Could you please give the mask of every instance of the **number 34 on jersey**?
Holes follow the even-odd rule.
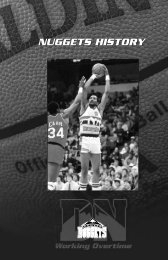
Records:
[[[68,126],[62,117],[62,115],[61,114],[57,114],[56,116],[49,115],[48,118],[48,142],[53,142],[51,143],[59,144],[64,147],[66,142],[68,130]]]
[[[63,126],[62,128],[61,126],[57,133],[56,129],[57,130],[55,127],[50,127],[52,128],[48,128],[48,138],[51,139],[55,138],[56,137],[64,138]]]

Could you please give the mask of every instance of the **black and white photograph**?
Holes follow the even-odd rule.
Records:
[[[139,63],[137,59],[109,60],[49,60],[47,69],[48,113],[48,190],[53,191],[133,191],[138,190],[139,171],[138,147],[139,121],[138,117],[139,111],[139,90],[138,86],[139,72]]]
[[[50,259],[62,257],[70,259],[79,256],[98,258],[114,259],[137,258],[146,259],[167,254],[168,214],[167,202],[168,198],[168,0],[0,0],[0,251],[2,260],[24,258]]]

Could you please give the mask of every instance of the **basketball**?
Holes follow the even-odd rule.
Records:
[[[92,73],[95,74],[96,74],[100,76],[104,76],[105,72],[105,70],[104,65],[100,63],[96,63],[92,68]]]
[[[93,0],[87,1],[69,1],[41,0],[37,1],[5,0],[0,2],[0,25],[1,29],[0,60],[0,77],[1,85],[0,106],[1,110],[0,119],[0,227],[13,233],[31,235],[38,238],[45,237],[49,239],[55,234],[54,226],[58,227],[57,221],[60,208],[60,199],[65,198],[73,199],[77,197],[76,193],[68,194],[57,194],[47,191],[47,88],[47,59],[53,59],[128,59],[139,59],[140,76],[139,91],[140,97],[139,101],[141,121],[139,140],[140,146],[140,178],[139,191],[125,196],[129,201],[129,211],[134,212],[139,212],[139,216],[145,217],[149,209],[154,205],[155,210],[160,207],[167,208],[163,203],[168,193],[167,185],[168,181],[167,171],[168,167],[167,153],[168,133],[168,115],[165,109],[160,115],[154,105],[161,101],[168,107],[167,93],[168,71],[168,54],[167,41],[168,21],[167,16],[168,0],[134,1],[117,1],[118,10],[112,14],[107,9],[106,1],[101,2],[101,7],[94,8],[97,2]],[[87,46],[54,46],[44,47],[38,45],[40,37],[48,38],[57,37],[64,38],[68,37],[89,38],[106,38],[111,35],[120,38],[126,37],[130,38],[141,34],[147,39],[143,46],[101,46],[97,47],[93,45]],[[105,75],[102,64],[94,64],[93,73]],[[111,198],[111,192],[105,196]],[[115,198],[122,196],[118,192]]]

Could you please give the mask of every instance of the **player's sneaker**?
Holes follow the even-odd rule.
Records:
[[[95,191],[100,191],[101,189],[101,187],[99,183],[92,183],[92,190]]]
[[[92,191],[101,191],[101,186],[99,187],[93,188],[92,186]]]

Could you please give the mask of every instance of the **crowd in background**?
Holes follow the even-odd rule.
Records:
[[[138,190],[138,179],[139,175],[138,170],[138,104],[139,95],[138,88],[135,88],[128,92],[117,92],[109,94],[109,99],[104,112],[100,135],[102,156],[101,156],[100,179],[100,185],[102,190]],[[76,111],[70,119],[70,123],[67,141],[66,143],[64,161],[58,177],[56,181],[56,190],[78,190],[81,169],[80,160],[80,148],[79,125],[79,111]],[[69,106],[72,101],[67,94],[68,98],[58,97],[58,93],[49,94],[49,99],[54,100],[54,95],[57,95],[57,99],[60,107],[65,108]],[[92,174],[93,174],[90,163],[90,168],[88,174],[88,190],[92,182]],[[96,94],[100,103],[102,94],[93,90],[88,97],[92,94]]]

